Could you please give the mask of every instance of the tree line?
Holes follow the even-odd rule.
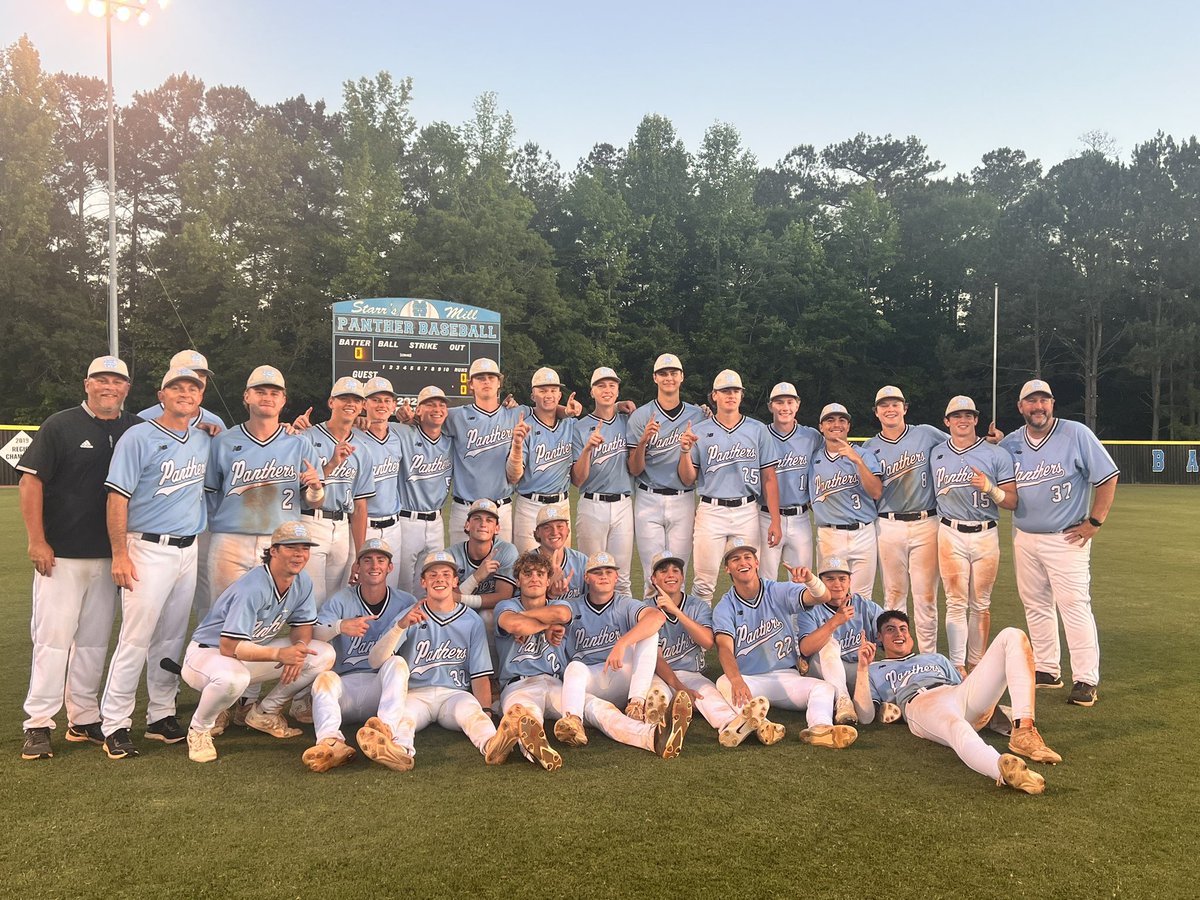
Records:
[[[719,369],[738,369],[748,389],[744,410],[762,413],[772,384],[792,380],[804,399],[802,422],[835,399],[856,412],[855,433],[868,433],[873,392],[885,382],[903,386],[915,420],[939,423],[947,397],[961,392],[990,407],[994,285],[1000,289],[998,378],[1001,427],[1018,425],[1015,390],[1030,376],[1045,377],[1055,387],[1061,415],[1083,419],[1105,438],[1195,439],[1200,436],[1200,374],[1197,369],[1200,274],[1200,142],[1157,133],[1120,160],[1102,134],[1089,135],[1080,154],[1049,167],[1007,146],[987,153],[970,173],[950,176],[918,138],[859,135],[821,149],[801,143],[774,165],[762,166],[731,124],[715,123],[689,151],[666,116],[647,114],[625,144],[599,143],[569,171],[536,143],[517,143],[514,120],[485,92],[465,124],[418,123],[411,112],[412,82],[385,73],[345,83],[340,111],[301,96],[265,106],[240,87],[209,86],[184,73],[118,107],[116,126],[121,353],[136,374],[131,404],[149,403],[171,353],[192,345],[208,355],[224,400],[240,419],[241,378],[266,361],[283,369],[295,404],[326,396],[331,370],[329,303],[360,297],[431,297],[487,307],[504,315],[503,368],[522,397],[534,368],[551,364],[584,399],[591,369],[610,364],[625,377],[623,395],[640,402],[652,395],[648,366],[665,349],[681,355],[687,368],[686,397],[701,398]],[[25,37],[0,51],[0,337],[7,355],[0,372],[0,421],[34,421],[79,399],[82,368],[105,350],[107,165],[105,83],[96,77],[43,71],[35,46]]]

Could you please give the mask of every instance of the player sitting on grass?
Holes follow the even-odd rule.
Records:
[[[974,670],[963,680],[949,659],[941,654],[915,654],[907,615],[900,610],[885,611],[876,622],[884,659],[875,660],[876,644],[865,639],[861,640],[854,700],[860,722],[868,724],[874,719],[878,703],[884,724],[903,717],[914,735],[952,748],[966,766],[998,782],[1033,795],[1044,792],[1045,778],[1029,769],[1020,755],[1041,763],[1059,763],[1062,758],[1045,744],[1034,724],[1034,666],[1029,640],[1021,630],[1009,627],[999,633]],[[1007,687],[1012,702],[1013,728],[1007,748],[1012,752],[1001,755],[975,732],[987,722]]]
[[[793,580],[809,576],[810,584],[778,582],[760,578],[756,548],[737,537],[727,542],[724,563],[734,585],[718,602],[712,614],[718,654],[724,673],[717,681],[717,687],[734,708],[743,708],[756,696],[765,696],[773,706],[807,712],[807,728],[800,733],[800,740],[816,746],[840,749],[853,744],[858,734],[852,726],[832,724],[835,690],[829,683],[799,674],[797,667],[797,653],[790,619],[802,609],[801,597],[807,590],[823,596],[824,588],[805,568],[791,569]]]
[[[685,691],[679,692],[671,705],[672,722],[645,722],[645,704],[657,657],[658,631],[664,621],[663,613],[626,595],[616,595],[617,561],[609,553],[595,553],[587,562],[587,592],[584,597],[570,600],[575,615],[568,627],[564,646],[571,661],[565,670],[561,707],[564,716],[555,724],[555,737],[570,746],[581,746],[587,743],[583,719],[616,741],[649,750],[665,759],[678,756],[692,715],[691,696]],[[613,704],[627,702],[626,715]]]

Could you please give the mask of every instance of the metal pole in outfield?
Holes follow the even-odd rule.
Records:
[[[108,288],[108,335],[109,355],[119,358],[118,325],[116,227],[114,111],[112,58],[112,24],[113,12],[111,4],[106,4],[105,13],[106,35],[107,91],[107,140],[108,162],[108,231],[109,253]]]
[[[994,311],[993,336],[992,381],[992,413],[991,422],[995,424],[997,413],[997,369],[998,347],[998,306],[999,302],[998,283],[994,283]]]

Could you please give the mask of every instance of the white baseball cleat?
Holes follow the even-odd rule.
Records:
[[[753,698],[743,706],[739,714],[721,729],[718,734],[719,744],[724,747],[737,747],[748,737],[758,731],[766,720],[770,706],[767,698],[760,696]]]
[[[402,747],[394,742],[392,731],[389,726],[377,717],[372,716],[357,732],[357,741],[361,750],[369,759],[395,771],[410,771],[414,765],[414,758]]]
[[[662,729],[667,727],[668,701],[666,694],[658,688],[652,688],[647,695],[644,707],[644,717],[642,721]]]
[[[891,724],[899,720],[902,716],[900,707],[895,704],[888,702],[883,702],[880,708],[880,719],[883,724]]]
[[[518,724],[518,738],[520,745],[533,761],[548,771],[554,771],[560,768],[562,764],[562,757],[549,745],[543,725],[530,715],[523,715]]]
[[[189,759],[194,762],[203,763],[211,762],[217,760],[217,753],[212,738],[212,732],[208,730],[189,729],[187,735]]]
[[[343,741],[333,737],[324,739],[304,752],[302,758],[304,763],[310,770],[320,773],[347,764],[355,755],[355,750]]]
[[[857,732],[855,728],[845,725],[816,725],[802,731],[799,736],[802,741],[811,745],[833,749],[842,749],[854,743],[857,738]]]
[[[1009,786],[1017,790],[1030,794],[1042,794],[1045,789],[1045,780],[1041,775],[1028,769],[1024,760],[1017,756],[1005,753],[999,757],[1000,780],[996,783]]]
[[[290,726],[282,713],[267,713],[261,710],[260,704],[255,703],[246,710],[245,725],[268,734],[280,739],[292,738],[302,734],[301,730]]]
[[[583,747],[589,742],[581,719],[577,716],[568,714],[557,721],[554,727],[554,734],[557,740],[570,747]]]
[[[526,709],[519,704],[514,704],[503,716],[494,735],[487,741],[484,747],[484,753],[485,763],[489,765],[498,765],[506,761],[519,740],[519,726],[521,718],[528,714]]]
[[[1029,758],[1036,762],[1043,763],[1056,764],[1062,761],[1062,756],[1047,746],[1034,724],[1024,724],[1011,732],[1008,748],[1012,753]]]
[[[755,733],[759,742],[765,746],[769,746],[778,743],[785,737],[786,729],[784,725],[765,720],[759,726]]]
[[[834,725],[857,725],[858,721],[856,712],[852,701],[848,694],[838,694],[835,703]]]
[[[690,695],[685,691],[678,691],[671,704],[672,721],[670,730],[660,729],[656,732],[655,753],[663,759],[670,759],[678,756],[682,749],[684,738],[692,720],[693,708]]]

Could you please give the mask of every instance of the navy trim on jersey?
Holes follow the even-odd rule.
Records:
[[[726,427],[714,416],[711,421],[711,422],[724,430],[727,434],[731,434],[737,430],[746,420],[746,416],[738,414],[740,415],[739,421],[733,427]]]
[[[586,416],[586,418],[590,418],[607,425],[612,424],[617,420],[618,413],[614,412],[614,415],[608,419],[599,418],[594,411]]]
[[[959,456],[969,452],[985,442],[985,439],[980,437],[972,444],[966,448],[959,450],[951,441],[947,441],[946,444],[950,451]]]
[[[907,434],[911,426],[906,423],[902,432],[896,439],[889,439],[881,432],[877,433],[875,437],[884,442],[891,444],[898,444]]]
[[[788,441],[798,432],[798,426],[794,422],[791,432],[785,435],[776,430],[773,423],[767,425],[767,427],[773,436],[782,441]]]
[[[1035,443],[1030,439],[1030,434],[1027,426],[1024,427],[1022,436],[1024,441],[1031,450],[1040,450],[1043,444],[1053,436],[1058,427],[1060,420],[1056,417],[1050,429],[1047,433],[1039,442]]]
[[[679,418],[687,409],[687,403],[681,400],[676,412],[674,416],[666,412],[657,399],[654,399],[654,403],[658,410],[662,413],[664,417],[673,421]]]
[[[109,491],[115,493],[128,499],[132,497],[133,491],[127,491],[109,481],[105,481],[103,486]]]
[[[363,599],[361,591],[361,586],[356,586],[355,591],[357,598],[362,606],[362,608],[366,610],[368,615],[372,615],[377,617],[381,616],[391,602],[392,596],[392,588],[386,587],[385,598],[377,605],[379,610],[372,609],[372,605]]]
[[[415,427],[422,437],[432,445],[436,445],[440,443],[445,436],[448,441],[450,439],[445,435],[444,426],[437,437],[431,437],[428,433],[424,431],[423,427],[418,423]]]
[[[735,599],[745,606],[752,608],[758,608],[765,594],[765,584],[760,576],[760,587],[755,597],[751,600],[742,597],[735,588],[732,589]]]
[[[537,415],[535,411],[532,417],[533,421],[537,423],[536,427],[540,427],[552,433],[557,431],[562,422],[567,421],[564,419],[555,419],[554,425],[546,425]]]
[[[1112,474],[1098,482],[1092,482],[1093,486],[1097,486],[1101,485],[1114,478],[1119,476],[1121,470],[1117,469],[1119,470],[1113,472]]]
[[[616,593],[610,599],[600,606],[596,606],[590,599],[590,596],[585,596],[584,601],[588,608],[598,615],[603,614],[616,597]]]
[[[457,603],[455,608],[445,620],[432,610],[424,600],[420,603],[427,615],[440,625],[448,625],[466,613],[467,607],[461,603]]]
[[[503,404],[498,405],[496,410],[489,412],[484,410],[475,403],[471,402],[470,407],[481,414],[489,418],[493,417],[503,409]]]
[[[237,426],[248,439],[261,447],[265,447],[275,440],[282,433],[286,433],[286,430],[282,424],[278,426],[276,431],[266,440],[260,441],[248,432],[244,424]]]
[[[179,444],[184,444],[188,443],[190,431],[190,427],[184,431],[182,435],[175,431],[162,425],[156,420],[150,420],[149,424],[151,424],[165,434],[176,440]],[[192,425],[196,424],[193,421]]]

